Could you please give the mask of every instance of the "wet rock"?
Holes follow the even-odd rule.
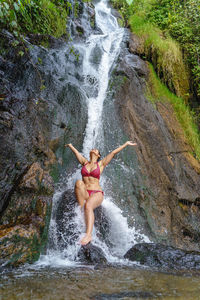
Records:
[[[137,193],[137,204],[135,204],[135,217],[140,214],[146,221],[138,220],[146,229],[154,241],[169,244],[180,248],[198,251],[200,244],[200,228],[199,224],[200,216],[200,211],[197,203],[200,198],[200,163],[191,155],[192,149],[185,139],[183,130],[178,122],[172,107],[170,103],[165,103],[157,102],[155,107],[145,98],[146,82],[148,79],[148,69],[147,64],[136,55],[129,52],[131,51],[125,48],[120,55],[118,67],[115,72],[116,77],[124,76],[120,86],[116,86],[116,106],[121,119],[121,123],[122,127],[131,140],[136,141],[138,145],[135,149],[137,153],[139,167],[137,172],[139,187],[137,182],[132,181]],[[125,43],[131,47],[127,37]],[[133,53],[137,53],[131,48]]]
[[[94,211],[95,218],[95,222],[94,224],[96,229],[96,233],[99,238],[103,240],[108,244],[109,244],[109,242],[110,226],[109,221],[105,214],[105,212],[103,206],[98,206]]]
[[[39,163],[34,163],[23,177],[15,191],[14,191],[10,200],[8,206],[1,219],[0,232],[0,256],[4,263],[16,266],[22,263],[36,261],[39,257],[40,253],[44,251],[47,240],[48,229],[50,218],[52,194],[54,190],[52,178],[48,174],[48,172],[42,169]]]
[[[130,38],[128,42],[128,47],[130,52],[132,53],[140,56],[143,52],[144,54],[144,45],[140,38],[136,35],[131,33]]]
[[[154,293],[147,291],[126,291],[128,292],[123,292],[108,294],[103,294],[93,295],[95,296],[90,299],[99,300],[105,300],[126,299],[151,299],[159,297],[159,293]]]
[[[38,162],[35,163],[34,162],[28,171],[23,177],[21,183],[19,184],[19,188],[23,190],[32,190],[36,192],[40,191],[43,189],[48,195],[48,193],[51,194],[54,192],[54,186],[52,178],[49,175],[47,171],[46,172],[43,170]]]
[[[75,194],[73,190],[69,190],[64,192],[61,196],[58,201],[55,219],[56,219],[56,227],[57,243],[56,248],[57,246],[60,250],[64,250],[68,245],[71,245],[77,242],[80,232],[80,224],[76,224],[74,221],[74,218],[76,214],[76,208],[78,208],[77,202],[75,196]],[[49,242],[50,248],[54,248],[54,241],[50,240]]]
[[[80,224],[74,221],[76,215],[78,210],[81,215],[80,209],[78,206],[74,191],[72,190],[66,190],[62,195],[59,200],[56,212],[57,236],[58,242],[57,240],[57,245],[60,249],[64,250],[68,245],[72,245],[77,242],[81,233],[80,230]],[[109,233],[109,224],[104,212],[102,206],[99,207],[94,210],[95,218],[95,227],[97,236],[102,239],[106,240]],[[84,221],[84,209],[82,209],[82,218]],[[53,248],[53,241],[51,242]]]
[[[83,134],[87,121],[87,108],[85,104],[83,94],[79,87],[82,80],[80,73],[82,53],[74,50],[72,43],[66,45],[66,36],[56,39],[48,35],[32,34],[24,38],[23,43],[18,43],[13,35],[4,30],[0,34],[2,51],[0,57],[0,171],[0,233],[2,237],[2,246],[8,238],[9,246],[7,252],[0,249],[0,256],[14,264],[28,259],[29,262],[34,261],[41,251],[44,251],[47,238],[50,215],[52,196],[54,189],[52,178],[57,182],[60,175],[67,169],[69,173],[73,171],[76,164],[73,154],[69,150],[64,148],[64,144],[70,142],[80,149],[83,141]],[[88,35],[91,29],[90,18],[87,18],[87,12],[94,21],[94,10],[93,5],[79,1],[75,4],[79,14],[75,17],[69,16],[84,30],[83,34]],[[13,257],[10,250],[15,244],[15,235],[20,240],[16,247],[15,257]],[[80,23],[80,16],[84,23]],[[17,44],[15,48],[12,43]],[[84,38],[79,35],[79,39]],[[37,254],[32,254],[35,250]]]
[[[28,261],[31,262],[39,258],[38,244],[39,242],[39,234],[37,230],[34,226],[30,225],[17,225],[15,226],[6,228],[6,227],[0,225],[0,256],[4,263],[5,264],[17,266],[22,263],[24,263]]]
[[[166,269],[178,269],[176,270],[183,269],[200,269],[200,252],[188,251],[184,251],[180,249],[177,249],[173,247],[160,244],[155,244],[141,243],[134,246],[126,253],[124,257],[132,261],[136,261],[148,266],[161,268]]]
[[[88,245],[84,246],[83,245],[79,251],[77,256],[80,261],[86,263],[94,263],[105,264],[107,263],[107,259],[106,259],[104,254],[101,248],[100,248],[89,243]]]
[[[40,45],[45,45],[49,48],[55,48],[53,49],[59,48],[64,45],[62,44],[68,39],[67,36],[61,36],[63,37],[59,39],[49,35],[45,35],[37,33],[38,34],[29,34],[28,36],[28,40],[31,44]]]

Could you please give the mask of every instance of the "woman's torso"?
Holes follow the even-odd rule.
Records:
[[[88,162],[83,166],[81,171],[83,182],[85,183],[87,191],[88,190],[102,190],[101,186],[100,186],[99,182],[101,171],[101,169],[98,163],[98,162],[93,164],[93,163]]]

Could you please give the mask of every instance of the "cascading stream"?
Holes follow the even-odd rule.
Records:
[[[85,96],[88,110],[88,120],[85,133],[82,152],[84,156],[88,157],[90,149],[99,145],[104,146],[104,138],[102,133],[103,123],[102,115],[103,109],[103,103],[106,98],[110,74],[120,51],[120,46],[124,33],[124,29],[119,27],[116,19],[111,13],[111,9],[107,7],[106,0],[103,0],[95,5],[96,24],[101,33],[99,34],[92,34],[87,40],[85,44],[76,44],[75,47],[83,53],[83,74],[84,82],[80,88],[83,92]],[[102,204],[105,214],[109,221],[109,233],[107,238],[109,243],[99,238],[95,228],[93,231],[93,243],[102,248],[109,262],[117,262],[123,255],[135,242],[135,236],[139,235],[142,240],[149,240],[144,236],[136,232],[135,228],[129,228],[126,217],[123,216],[121,209],[114,204],[112,197],[105,196]],[[77,253],[80,246],[77,242],[77,234],[73,244],[68,244],[68,233],[59,232],[62,242],[66,242],[66,249],[60,249],[58,237],[58,231],[56,217],[58,205],[63,191],[69,189],[73,189],[76,180],[80,178],[80,169],[77,169],[71,176],[67,175],[65,188],[56,192],[54,196],[53,203],[52,217],[50,225],[49,240],[49,247],[46,256],[42,256],[39,263],[55,264],[59,264],[63,265],[74,262]],[[78,235],[78,241],[81,235],[85,230],[83,211],[76,207],[71,225]],[[110,181],[104,174],[101,179],[102,188],[106,190],[106,183]],[[68,218],[68,213],[66,212],[63,224]]]

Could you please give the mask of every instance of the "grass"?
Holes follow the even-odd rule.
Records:
[[[193,149],[196,157],[200,162],[200,133],[196,124],[193,111],[186,105],[184,100],[171,92],[169,90],[159,79],[156,74],[152,65],[149,63],[150,75],[150,79],[149,86],[147,89],[146,97],[154,104],[157,102],[170,102],[174,109],[175,114],[184,132],[185,137],[188,143]]]
[[[183,61],[182,53],[178,44],[178,43],[169,37],[165,37],[160,29],[159,29],[148,22],[141,16],[137,14],[135,14],[130,17],[129,22],[131,27],[131,31],[137,35],[140,39],[141,46],[139,51],[141,52],[140,54],[146,59],[152,63],[157,74],[172,92],[176,93],[177,96],[182,97],[187,100],[189,93],[189,77],[186,66]]]

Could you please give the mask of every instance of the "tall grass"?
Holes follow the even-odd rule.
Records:
[[[195,122],[195,117],[193,111],[187,106],[182,98],[178,97],[171,92],[169,90],[159,79],[156,74],[152,65],[150,63],[149,66],[150,72],[148,88],[147,90],[146,97],[154,104],[157,102],[170,102],[173,106],[176,117],[180,124],[183,130],[186,139],[188,143],[194,151],[196,158],[200,161],[200,133],[197,126]]]
[[[183,61],[182,53],[178,44],[178,43],[169,37],[165,37],[160,29],[157,28],[147,21],[140,15],[135,14],[130,17],[129,22],[131,27],[131,31],[138,35],[141,41],[140,54],[144,56],[149,61],[152,63],[159,77],[168,87],[172,92],[176,93],[177,96],[182,97],[187,100],[189,93],[189,77],[186,66]]]

